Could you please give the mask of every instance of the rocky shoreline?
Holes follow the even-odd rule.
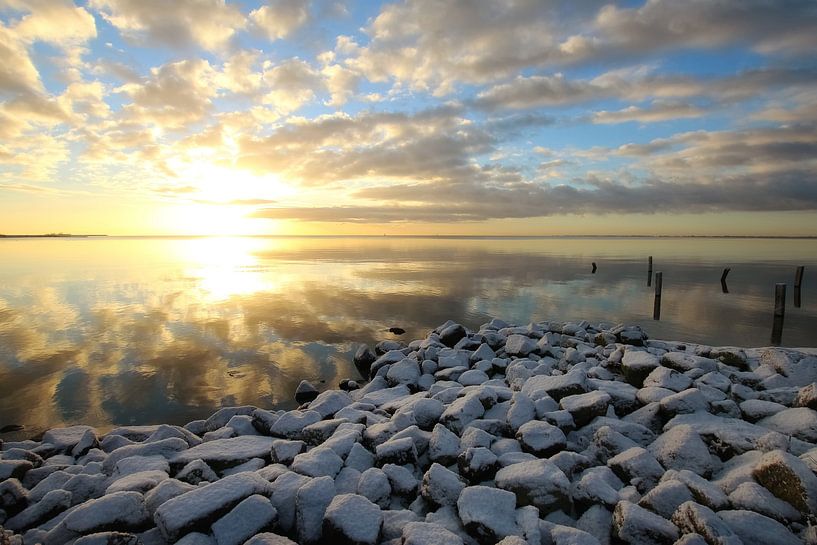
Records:
[[[475,332],[450,321],[408,346],[391,340],[358,350],[354,362],[369,381],[343,381],[343,389],[320,392],[304,384],[298,390],[299,410],[274,411],[248,406],[223,408],[208,418],[179,427],[166,425],[119,427],[102,436],[86,425],[49,430],[40,441],[4,442],[0,461],[0,544],[89,545],[278,545],[295,543],[572,545],[637,544],[817,544],[817,356],[813,350],[747,349],[650,340],[638,326],[553,322],[514,326],[494,319]]]

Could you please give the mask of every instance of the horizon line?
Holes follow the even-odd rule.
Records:
[[[0,238],[179,238],[430,238],[453,239],[489,238],[498,239],[517,239],[578,238],[595,239],[600,238],[665,239],[669,238],[738,239],[817,239],[817,235],[722,235],[706,234],[701,235],[689,234],[665,235],[603,234],[515,235],[485,234],[481,235],[445,234],[383,234],[379,235],[369,234],[194,234],[142,234],[120,235],[96,234],[4,234],[0,233]]]

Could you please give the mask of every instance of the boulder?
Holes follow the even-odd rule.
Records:
[[[326,510],[323,522],[323,536],[329,542],[344,545],[375,545],[378,541],[383,523],[383,516],[379,508],[365,497],[354,494],[341,494],[333,498]]]
[[[613,530],[616,536],[624,542],[634,545],[643,545],[662,544],[671,545],[679,538],[679,531],[676,525],[658,515],[628,501],[620,501],[616,506],[613,512]]]
[[[507,536],[519,534],[519,530],[515,522],[516,497],[513,493],[492,487],[482,486],[472,486],[463,489],[457,501],[457,511],[464,527],[468,533],[476,538],[480,543],[493,544]]]

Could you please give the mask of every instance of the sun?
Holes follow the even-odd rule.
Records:
[[[258,175],[243,169],[233,168],[202,161],[194,163],[186,163],[179,177],[188,189],[177,198],[182,203],[171,206],[169,222],[174,233],[197,235],[217,235],[222,236],[272,234],[277,233],[278,221],[251,217],[251,213],[261,207],[275,205],[295,194],[296,190],[272,173]]]

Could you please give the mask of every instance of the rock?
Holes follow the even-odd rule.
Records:
[[[516,334],[508,335],[505,345],[505,353],[510,356],[521,357],[525,357],[537,348],[536,341],[524,335]]]
[[[296,505],[297,493],[299,489],[311,480],[310,478],[291,471],[287,471],[276,478],[271,486],[273,490],[272,497],[272,502],[278,513],[278,526],[284,532],[291,532],[294,528],[296,521]]]
[[[797,407],[805,407],[813,410],[817,410],[817,381],[810,384],[799,389],[794,405]]]
[[[454,400],[442,414],[440,418],[440,423],[456,434],[460,434],[470,422],[482,416],[485,412],[485,408],[477,395],[469,394]]]
[[[161,456],[167,458],[173,458],[182,451],[186,451],[189,446],[187,442],[180,438],[174,437],[150,443],[139,443],[123,446],[111,452],[103,462],[103,471],[108,474],[111,474],[119,461],[126,458],[136,456]],[[198,457],[192,457],[186,461],[191,461]],[[178,465],[184,465],[185,462]],[[193,448],[200,448],[201,446]]]
[[[253,473],[245,472],[223,478],[217,481],[195,489],[167,501],[157,508],[154,519],[166,540],[173,542],[186,533],[200,529],[205,529],[222,515],[227,513],[241,501],[254,494],[268,495],[270,490],[270,482]]]
[[[322,534],[322,525],[325,511],[336,494],[335,482],[328,476],[313,479],[299,488],[296,495],[296,527],[299,544],[309,545],[320,541]]]
[[[481,543],[495,543],[506,536],[518,534],[519,530],[515,523],[515,516],[516,498],[513,493],[500,489],[484,486],[473,486],[464,488],[457,501],[457,510],[463,525],[468,533],[473,536]]]
[[[208,418],[205,422],[205,430],[208,432],[214,431],[226,426],[230,419],[237,415],[243,415],[252,416],[257,407],[252,406],[236,406],[234,407],[225,407],[219,410]],[[136,441],[142,440],[135,437],[131,436],[129,438]]]
[[[627,350],[621,360],[621,371],[628,383],[636,387],[640,388],[644,386],[644,381],[655,369],[659,367],[659,362],[656,356],[648,352],[640,350]]]
[[[320,394],[309,405],[309,410],[317,412],[322,420],[333,415],[338,411],[351,404],[353,401],[348,393],[336,390],[329,390]]]
[[[478,369],[473,369],[463,372],[456,380],[464,386],[480,385],[488,381],[490,377],[483,371]]]
[[[4,523],[4,527],[17,532],[30,528],[41,522],[52,518],[72,505],[72,497],[71,493],[64,490],[57,489],[49,492],[38,502],[25,509]]]
[[[740,410],[743,418],[748,421],[753,423],[767,417],[772,416],[787,409],[784,405],[778,403],[756,399],[742,401],[739,405]]]
[[[74,542],[74,545],[142,545],[142,542],[137,535],[129,533],[117,532],[100,532],[81,537]]]
[[[311,383],[306,380],[302,380],[297,387],[295,393],[295,399],[298,404],[304,404],[313,401],[319,394],[318,390]]]
[[[465,478],[472,482],[476,483],[488,479],[493,476],[496,471],[499,467],[498,459],[495,454],[485,447],[466,448],[458,457],[458,466],[460,474]]]
[[[269,429],[269,433],[276,437],[281,437],[289,439],[297,439],[301,436],[302,429],[323,419],[321,414],[312,410],[303,411],[293,410],[285,413],[275,420]]]
[[[391,488],[388,478],[384,472],[378,468],[370,468],[362,473],[358,482],[357,489],[357,494],[364,497],[381,508],[387,508],[390,502]]]
[[[709,402],[698,389],[693,388],[664,397],[659,402],[660,410],[663,415],[668,418],[680,414],[688,414],[708,410],[709,406]]]
[[[686,425],[681,425],[672,428],[661,435],[650,445],[649,450],[666,469],[688,469],[704,477],[710,477],[716,468],[706,444],[694,430],[694,426]]]
[[[760,514],[744,510],[727,510],[716,513],[740,539],[744,545],[797,545],[803,543],[781,523]]]
[[[390,386],[394,386],[403,385],[416,389],[421,372],[419,365],[416,361],[408,358],[404,358],[398,362],[391,365],[386,375],[386,379]]]
[[[291,469],[303,475],[314,477],[328,476],[334,478],[343,466],[343,459],[338,456],[332,449],[323,446],[316,447],[305,453],[297,455],[294,459],[291,465]]]
[[[12,478],[18,479],[22,479],[26,473],[28,471],[33,468],[33,464],[26,460],[0,460],[0,481]]]
[[[607,460],[607,464],[622,481],[634,484],[639,491],[643,493],[654,487],[658,482],[664,473],[664,469],[650,452],[640,446],[634,446]]]
[[[752,481],[739,484],[729,495],[730,504],[736,509],[753,511],[782,522],[801,520],[802,514],[790,504],[776,497],[768,490],[762,486]]]
[[[136,492],[116,492],[98,499],[90,500],[70,511],[57,526],[48,532],[45,541],[45,545],[57,544],[79,536],[105,530],[114,527],[125,530],[140,528],[150,519],[142,495]]]
[[[728,525],[711,510],[704,506],[690,501],[681,504],[671,518],[672,522],[684,533],[696,533],[701,535],[709,545],[742,545],[740,538],[730,529]]]
[[[608,407],[612,400],[611,396],[605,392],[597,390],[591,392],[563,397],[559,403],[561,408],[568,411],[571,415],[575,424],[578,428],[582,427],[591,421],[595,417],[605,415]]]
[[[538,508],[542,515],[569,505],[569,494],[570,484],[566,476],[555,464],[545,459],[539,459],[505,466],[496,473],[495,480],[497,487],[512,492],[516,495],[519,505],[532,505]]]
[[[375,456],[378,464],[382,465],[387,463],[391,463],[399,465],[411,464],[417,462],[417,451],[415,447],[415,441],[410,437],[405,437],[401,438],[393,438],[381,444],[376,447]]]
[[[555,545],[599,545],[599,540],[590,534],[567,525],[555,524],[550,531],[550,537]]]
[[[466,485],[457,474],[437,463],[433,463],[427,472],[424,474],[420,490],[421,496],[433,504],[438,506],[455,505],[458,499],[460,494]]]
[[[0,509],[8,511],[13,511],[21,509],[25,506],[28,501],[29,495],[29,491],[24,488],[19,480],[14,478],[10,478],[0,483]],[[31,498],[35,501],[39,501],[40,497]]]
[[[619,500],[618,490],[624,485],[607,466],[597,466],[585,470],[572,484],[572,498],[578,510],[589,508],[598,503],[613,508]]]
[[[178,541],[177,540],[176,545],[216,545],[215,539],[208,534],[204,534],[199,532],[192,532],[187,534]],[[165,543],[163,539],[155,544],[160,545],[161,543]]]
[[[553,376],[546,376],[542,375],[534,376],[527,380],[522,387],[521,392],[532,398],[537,398],[541,395],[536,392],[543,392],[557,401],[567,396],[584,393],[588,391],[587,376],[585,372],[580,370],[574,370],[563,375]]]
[[[260,533],[249,539],[244,545],[299,545],[286,537],[271,533]]]
[[[291,464],[296,456],[306,451],[306,444],[302,441],[292,441],[281,439],[277,439],[272,442],[271,449],[271,459],[273,463],[279,463],[287,465]]]
[[[441,424],[437,424],[432,432],[428,444],[428,457],[433,462],[438,462],[443,465],[449,465],[455,462],[460,451],[460,438]]]
[[[717,511],[726,508],[729,504],[728,497],[719,487],[689,470],[668,470],[662,478],[662,482],[676,480],[685,484],[692,494],[695,501]]]
[[[440,330],[440,340],[446,347],[452,347],[464,337],[467,335],[466,329],[460,324],[453,323]]]
[[[353,363],[364,379],[368,379],[370,375],[370,371],[372,364],[377,358],[376,354],[366,345],[364,344],[359,346],[354,355],[353,359]]]
[[[44,433],[42,439],[42,443],[46,443],[52,445],[58,452],[63,453],[71,451],[83,438],[84,435],[88,432],[96,433],[93,427],[81,425],[52,429]]]
[[[521,426],[516,434],[516,438],[520,443],[524,451],[534,454],[541,457],[547,457],[565,448],[566,442],[566,438],[561,429],[545,422],[534,420]]]
[[[166,479],[145,495],[145,503],[148,510],[151,514],[155,514],[156,509],[168,500],[195,489],[196,487],[192,485],[176,479]]]
[[[660,483],[652,489],[639,500],[638,505],[647,509],[659,515],[665,519],[670,519],[679,506],[688,501],[693,501],[693,497],[688,487],[680,481],[676,480],[668,480]]]
[[[169,460],[173,466],[183,466],[199,458],[213,468],[220,469],[236,466],[253,458],[269,458],[273,437],[255,436],[241,436],[232,438],[221,439],[205,442],[199,445],[177,453]]]
[[[747,357],[745,351],[742,349],[734,347],[720,347],[718,348],[713,348],[710,352],[709,357],[713,359],[718,360],[728,365],[736,367],[740,369],[748,369],[747,364]]]
[[[323,537],[333,543],[353,545],[374,545],[378,542],[383,522],[383,516],[379,508],[363,496],[352,494],[342,494],[334,497],[326,510],[323,525]]]
[[[621,501],[616,506],[613,512],[613,531],[618,538],[629,544],[638,545],[664,544],[672,545],[679,536],[679,532],[676,525],[653,513],[628,501]]]
[[[218,545],[241,545],[248,539],[274,522],[277,517],[277,512],[268,498],[257,494],[248,497],[242,501],[227,514],[215,522],[212,526],[212,531]]]
[[[410,522],[403,527],[401,545],[463,545],[463,540],[457,535],[437,524],[421,522]]]
[[[812,443],[817,443],[817,411],[804,407],[798,407],[784,410],[758,421],[758,425]]]
[[[536,411],[534,403],[528,396],[521,392],[514,392],[506,418],[508,424],[514,432],[518,431],[519,427],[528,422],[536,418]]]
[[[113,482],[106,490],[106,494],[123,491],[135,491],[144,493],[152,489],[162,481],[168,478],[168,474],[164,471],[158,470],[149,470],[128,475]]]
[[[817,478],[803,461],[781,450],[777,450],[765,453],[758,462],[752,473],[757,482],[766,488],[777,497],[787,502],[800,511],[806,513],[812,513],[817,512]]]

